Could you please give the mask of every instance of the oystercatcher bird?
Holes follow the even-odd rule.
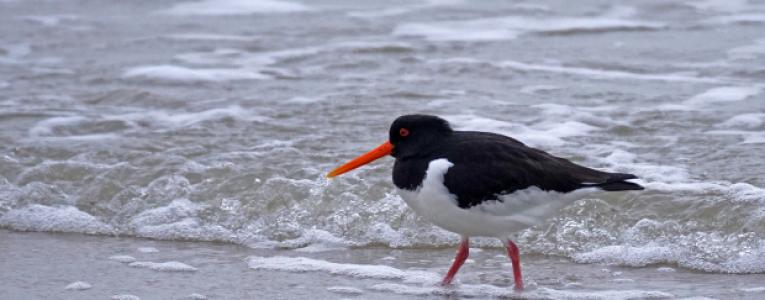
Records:
[[[331,178],[390,154],[396,159],[393,169],[393,182],[402,198],[415,212],[441,228],[461,235],[462,239],[453,263],[442,281],[442,285],[448,285],[467,258],[469,249],[469,237],[474,236],[496,237],[502,240],[512,264],[516,289],[523,289],[523,285],[518,247],[509,237],[514,233],[541,223],[556,214],[557,210],[581,198],[584,192],[593,190],[612,191],[643,190],[642,186],[626,180],[638,178],[631,174],[605,172],[588,168],[528,146],[513,138],[488,132],[454,131],[446,120],[431,115],[404,115],[394,120],[389,131],[389,140],[373,150],[354,159],[327,174]]]

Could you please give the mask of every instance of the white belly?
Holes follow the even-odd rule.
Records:
[[[429,163],[422,185],[413,191],[409,190],[398,189],[399,193],[405,201],[415,212],[436,225],[446,230],[466,236],[487,236],[504,238],[513,233],[536,225],[555,215],[559,209],[581,198],[583,191],[577,191],[570,193],[546,192],[534,187],[501,196],[502,201],[488,201],[467,209],[459,208],[455,195],[451,194],[443,183],[445,174],[453,164],[446,159],[436,159]]]

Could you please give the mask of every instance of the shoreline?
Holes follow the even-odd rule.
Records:
[[[243,298],[302,299],[309,297],[316,299],[396,299],[497,297],[502,298],[537,299],[571,298],[576,299],[609,299],[678,298],[699,297],[729,299],[765,296],[765,274],[738,275],[706,273],[665,265],[654,265],[638,268],[596,264],[577,264],[565,258],[528,254],[522,262],[528,288],[520,293],[512,291],[512,277],[509,261],[500,248],[471,248],[471,257],[457,276],[455,285],[446,288],[435,285],[451,262],[455,249],[396,249],[381,247],[359,248],[311,252],[294,250],[254,249],[239,245],[216,242],[167,241],[128,237],[114,237],[68,233],[20,232],[0,229],[0,262],[3,270],[13,270],[0,274],[0,299],[101,299],[131,295],[144,299],[239,299]]]

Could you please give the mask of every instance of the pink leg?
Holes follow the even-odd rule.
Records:
[[[449,285],[456,274],[467,258],[469,254],[469,237],[463,237],[455,258],[453,263],[446,275],[442,281],[442,285]]]
[[[512,263],[515,285],[515,290],[523,290],[523,282],[521,272],[520,257],[520,253],[518,248],[516,244],[512,241],[508,239],[507,244],[508,257],[509,256]]]

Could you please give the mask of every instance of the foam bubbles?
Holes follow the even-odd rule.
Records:
[[[250,256],[247,261],[250,268],[257,270],[267,270],[297,272],[322,272],[335,275],[341,275],[359,278],[392,279],[402,280],[406,282],[412,282],[423,283],[427,282],[434,283],[438,282],[439,278],[437,274],[423,271],[407,270],[402,270],[388,266],[378,265],[347,264],[331,262],[303,257],[286,257],[280,256],[268,257]]]
[[[687,100],[684,104],[693,106],[706,105],[718,103],[732,102],[741,101],[753,96],[757,95],[761,92],[761,88],[757,87],[728,86],[726,87],[718,87],[710,89]]]
[[[90,283],[82,281],[77,281],[71,283],[64,288],[66,290],[76,290],[78,291],[90,289],[93,287]]]
[[[200,15],[218,16],[227,15],[261,14],[266,13],[282,13],[301,12],[310,10],[309,7],[299,3],[275,0],[261,0],[257,1],[237,0],[201,0],[203,1],[185,2],[179,3],[169,9],[161,12],[165,14],[181,16]]]
[[[523,124],[504,121],[472,115],[453,115],[451,116],[445,116],[460,130],[472,130],[496,132],[515,137],[520,141],[536,147],[551,147],[560,146],[567,143],[564,138],[582,135],[584,135],[590,132],[600,130],[600,128],[581,122],[572,120],[561,122],[541,122],[530,126]]]
[[[148,237],[162,239],[190,239],[210,241],[231,241],[230,237],[234,235],[227,229],[217,224],[205,224],[197,217],[201,211],[209,208],[209,206],[194,203],[186,199],[178,199],[173,201],[166,206],[160,207],[142,212],[131,219],[130,224],[137,236]]]
[[[137,268],[144,268],[157,271],[166,272],[196,272],[197,268],[180,262],[174,261],[165,262],[161,263],[153,262],[141,261],[137,261],[128,264],[129,266]]]
[[[399,15],[408,14],[422,10],[440,6],[448,6],[462,4],[463,0],[425,0],[424,3],[411,5],[398,5],[394,7],[388,7],[380,9],[357,11],[352,11],[347,13],[348,17],[367,18],[377,18],[397,16]]]
[[[140,247],[136,250],[142,253],[158,253],[159,251],[159,250],[153,247]]]
[[[17,44],[12,44],[0,45],[0,64],[8,64],[12,65],[16,64],[25,63],[24,58],[31,54],[31,45],[24,43]]]
[[[256,80],[269,79],[270,77],[261,73],[243,69],[197,68],[193,68],[171,65],[153,65],[149,66],[140,66],[127,69],[123,74],[123,78],[150,80],[161,82],[178,83],[213,82],[241,80]]]
[[[175,40],[186,41],[223,41],[240,42],[251,41],[256,38],[250,36],[238,35],[219,34],[203,33],[186,33],[182,34],[175,34],[164,36],[167,38]]]
[[[44,26],[53,27],[59,26],[60,24],[64,22],[77,20],[80,18],[75,15],[28,15],[19,17],[20,19]]]
[[[750,7],[747,2],[747,0],[702,0],[698,1],[690,1],[685,3],[695,8],[702,10],[709,10],[727,12],[734,12],[743,11],[749,9]]]
[[[706,21],[707,23],[728,25],[731,24],[746,24],[765,23],[765,14],[749,13],[751,14],[739,14],[720,16],[711,18]]]
[[[755,129],[761,127],[765,122],[765,113],[748,113],[734,116],[723,122],[717,125],[720,127],[726,128],[743,129]]]
[[[345,250],[350,244],[349,242],[341,238],[335,236],[329,232],[323,230],[311,229],[303,232],[299,238],[285,241],[279,243],[279,246],[290,248],[302,247],[297,249],[297,251],[314,253],[319,252]]]
[[[114,232],[114,228],[102,222],[91,215],[81,211],[72,206],[58,206],[54,207],[37,204],[33,204],[22,208],[9,211],[0,217],[0,226],[12,228],[17,230],[30,231],[75,232],[93,234],[108,234]]]
[[[364,293],[365,292],[361,289],[353,287],[339,286],[331,286],[326,288],[327,290],[338,294],[351,295],[360,295]]]
[[[562,33],[575,33],[632,30],[658,30],[667,26],[659,22],[637,21],[613,18],[608,16],[583,18],[559,18],[555,19],[547,18],[543,19],[524,17],[509,16],[505,17],[458,21],[449,21],[426,23],[408,23],[397,26],[392,34],[398,36],[414,36],[423,37],[432,41],[490,41],[514,39],[524,33],[545,33],[549,34]]]
[[[119,295],[114,295],[110,298],[113,300],[140,300],[140,297],[134,295],[128,294],[117,294]]]
[[[136,261],[136,258],[132,257],[134,256],[124,255],[113,255],[115,256],[110,256],[109,259],[117,262],[124,263],[131,263]]]
[[[759,58],[765,56],[765,39],[759,39],[755,40],[753,44],[736,47],[729,50],[727,52],[728,57],[733,60],[751,60]]]
[[[605,246],[592,251],[574,255],[574,261],[582,263],[602,263],[613,264],[636,267],[642,267],[646,265],[673,262],[676,260],[676,255],[670,248],[658,246],[637,247],[633,247],[621,245],[615,246]]]
[[[538,64],[533,64],[509,60],[501,62],[497,66],[524,71],[530,71],[554,73],[567,74],[594,78],[639,80],[652,81],[685,82],[717,82],[717,79],[692,76],[687,74],[661,74],[639,73],[629,72],[618,70],[610,70],[563,66],[558,65]]]
[[[675,297],[674,295],[666,292],[645,290],[607,290],[591,291],[559,290],[547,288],[528,289],[521,292],[517,292],[510,288],[481,284],[462,284],[456,289],[447,288],[438,286],[419,286],[391,283],[374,284],[371,288],[373,290],[405,295],[416,295],[420,296],[433,295],[439,295],[443,296],[458,295],[464,297],[477,297],[535,299],[543,298],[562,299],[662,299]]]

